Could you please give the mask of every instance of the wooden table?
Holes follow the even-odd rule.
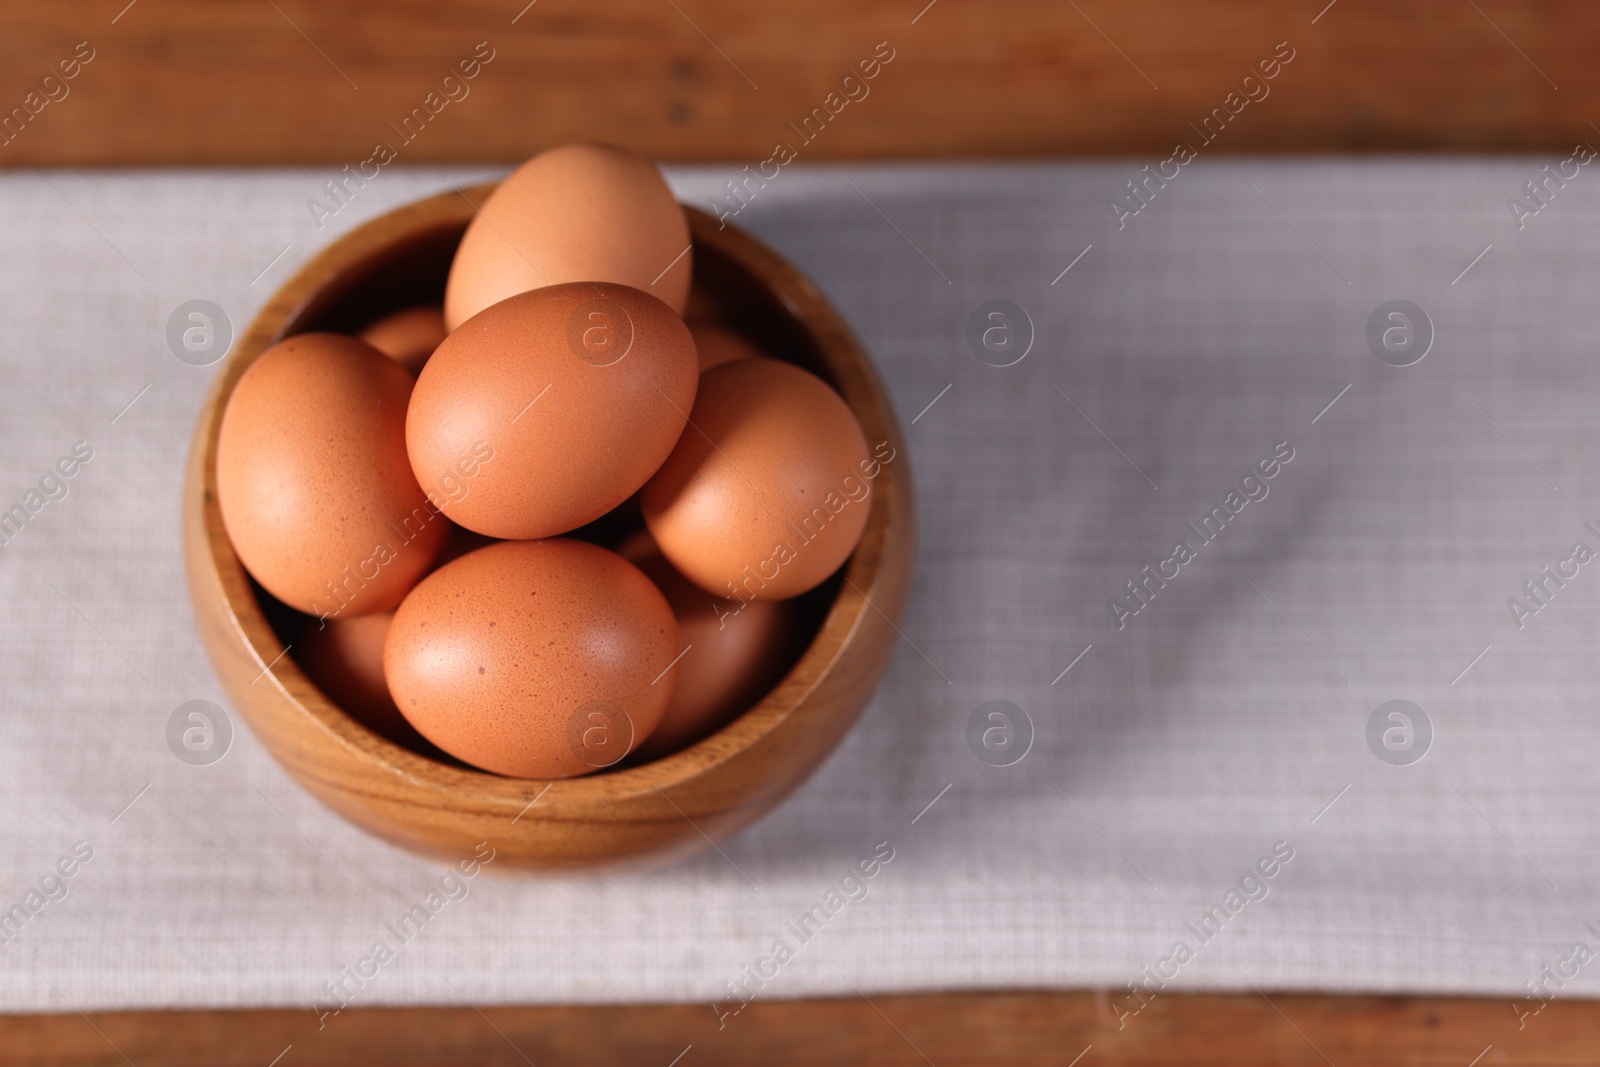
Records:
[[[90,3],[13,5],[0,38],[0,108],[10,109],[81,40],[95,52],[59,102],[47,104],[0,153],[0,164],[359,164],[379,139],[395,142],[401,161],[519,160],[552,142],[607,139],[661,159],[760,162],[855,69],[885,42],[894,57],[801,151],[805,159],[1023,156],[1167,151],[1284,41],[1296,56],[1269,85],[1270,94],[1230,125],[1210,152],[1455,151],[1559,151],[1597,133],[1595,45],[1600,41],[1600,5],[1582,0],[879,0],[401,0],[374,6],[347,0],[134,0],[94,0]],[[395,130],[482,41],[494,57],[406,143]]]
[[[797,142],[804,160],[1163,154],[1221,106],[1230,118],[1210,152],[1538,152],[1554,160],[1585,138],[1599,145],[1600,5],[1590,0],[1012,0],[892,0],[638,0],[401,0],[378,7],[347,0],[98,0],[82,4],[31,4],[8,11],[0,51],[0,165],[358,165],[379,141],[393,142],[401,162],[514,161],[561,140],[610,140],[665,160],[764,161],[779,141]],[[319,1032],[310,1011],[107,1013],[0,1017],[0,1064],[253,1064],[284,1063],[635,1063],[665,1066],[692,1044],[684,1067],[721,1063],[1312,1064],[1579,1064],[1600,1060],[1600,1004],[1556,1001],[1519,1031],[1509,999],[1385,998],[1278,994],[1164,995],[1120,1031],[1105,994],[1085,992],[895,996],[756,1004],[719,1033],[709,1006],[449,1008],[348,1012]],[[1260,98],[1233,117],[1229,92],[1263,92],[1243,79],[1284,49],[1292,52]],[[877,59],[875,77],[862,82],[859,64]]]
[[[286,1050],[280,1067],[358,1063],[393,1065],[617,1065],[715,1067],[860,1064],[953,1067],[972,1064],[1150,1067],[1155,1065],[1312,1067],[1405,1064],[1425,1067],[1497,1067],[1501,1065],[1593,1065],[1600,1056],[1600,1004],[1554,1001],[1519,1032],[1509,999],[1340,997],[1278,994],[1160,996],[1121,1030],[1104,993],[1060,992],[905,996],[755,1003],[720,1031],[709,1005],[584,1007],[444,1008],[347,1011],[319,1031],[312,1011],[75,1014],[0,1018],[0,1067],[37,1067],[44,1064],[227,1067],[265,1067]]]

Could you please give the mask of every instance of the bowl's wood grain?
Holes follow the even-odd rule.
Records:
[[[305,266],[270,299],[227,358],[201,412],[190,453],[183,499],[184,558],[199,632],[225,689],[262,744],[306,788],[354,823],[405,848],[447,860],[469,855],[485,840],[499,852],[494,867],[557,869],[658,864],[698,852],[742,829],[784,799],[820,765],[861,713],[891,657],[911,582],[915,545],[911,478],[903,440],[881,384],[854,337],[819,291],[793,267],[751,237],[690,209],[698,289],[690,313],[731,320],[831,381],[855,411],[871,444],[888,441],[897,451],[875,482],[867,528],[813,640],[789,673],[764,700],[714,736],[663,760],[554,783],[506,778],[436,761],[377,736],[332,704],[294,664],[225,535],[216,499],[215,450],[224,402],[247,366],[278,338],[308,329],[354,329],[373,314],[439,294],[451,251],[488,186],[425,200],[384,216],[340,239]]]

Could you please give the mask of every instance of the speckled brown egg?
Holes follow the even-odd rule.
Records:
[[[660,466],[682,434],[699,379],[693,342],[684,323],[662,302],[639,290],[607,283],[573,283],[534,290],[506,299],[470,319],[446,339],[422,370],[411,399],[406,428],[408,451],[419,482],[438,489],[436,497],[451,520],[494,538],[531,539],[566,533],[607,513],[633,494]]]
[[[384,316],[371,323],[360,332],[359,338],[400,364],[415,375],[447,335],[442,309],[436,306],[423,306],[403,309]]]
[[[398,608],[385,650],[385,673],[397,706],[418,731],[444,751],[482,769],[515,777],[558,778],[583,774],[616,763],[655,729],[671,699],[674,680],[668,668],[681,649],[677,623],[664,597],[639,569],[612,552],[572,539],[494,543],[449,563],[424,579]]]
[[[694,429],[683,434],[669,458],[640,494],[645,523],[665,556],[681,572],[709,592],[736,599],[783,599],[804,593],[829,577],[852,552],[867,522],[873,479],[893,454],[873,456],[853,412],[827,384],[801,368],[775,360],[759,359],[727,362],[703,375],[691,418]]]
[[[413,380],[403,368],[360,340],[336,334],[310,333],[291,337],[265,351],[242,375],[229,399],[221,422],[216,457],[217,494],[224,525],[241,562],[269,593],[295,609],[319,617],[350,617],[394,608],[436,558],[451,527],[429,503],[411,470],[405,447],[405,417]]]
[[[752,342],[740,334],[721,326],[702,324],[690,324],[690,332],[695,342],[699,369],[702,373],[722,364],[741,359],[760,358],[764,355]]]
[[[448,277],[444,302],[445,320],[452,330],[488,306],[513,295],[543,286],[578,281],[612,281],[650,292],[681,314],[687,301],[693,256],[686,217],[655,164],[618,148],[600,145],[570,145],[549,149],[521,165],[480,205],[459,246]]]
[[[684,652],[671,671],[676,680],[673,697],[657,727],[636,751],[640,759],[657,759],[672,754],[710,735],[756,704],[790,667],[797,651],[798,628],[792,604],[771,600],[736,601],[712,596],[677,572],[659,552],[649,534],[643,530],[619,549],[619,554],[637,565],[665,596],[677,619]]]

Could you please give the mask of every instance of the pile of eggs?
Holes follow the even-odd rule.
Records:
[[[793,599],[825,582],[852,553],[868,518],[872,480],[886,456],[874,456],[852,411],[824,381],[718,325],[685,325],[693,268],[687,219],[654,164],[611,147],[576,145],[547,150],[521,166],[481,205],[454,254],[441,307],[406,308],[370,324],[357,336],[304,332],[268,348],[241,375],[223,413],[216,453],[217,504],[238,559],[266,592],[302,615],[292,654],[329,698],[378,733],[494,773],[527,778],[574,777],[620,761],[661,758],[718,730],[768,691],[792,659],[798,635]]]

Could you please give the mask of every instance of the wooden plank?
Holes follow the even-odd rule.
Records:
[[[95,56],[40,109],[0,150],[0,164],[359,164],[384,140],[403,163],[520,159],[554,142],[607,139],[664,160],[733,160],[757,165],[785,141],[804,159],[954,157],[1105,153],[1164,154],[1284,41],[1295,56],[1207,151],[1560,150],[1592,137],[1600,6],[1586,0],[1333,0],[1079,0],[1015,0],[1002,6],[969,0],[804,0],[536,0],[395,0],[378,10],[351,0],[96,0],[89,4],[27,4],[9,13],[0,44],[0,114],[9,114],[83,40]],[[395,129],[466,58],[482,41],[494,57],[407,141]],[[893,58],[808,141],[796,129],[875,50]]]
[[[347,1011],[319,1028],[311,1010],[0,1016],[0,1067],[103,1064],[265,1066],[282,1053],[281,1067],[374,1062],[398,1067],[449,1062],[488,1065],[631,1064],[691,1067],[850,1064],[956,1067],[984,1063],[1140,1067],[1159,1064],[1308,1067],[1402,1064],[1436,1067],[1593,1064],[1600,1002],[1555,1001],[1519,1031],[1509,1000],[1262,995],[1162,995],[1120,1029],[1105,993],[1055,992],[882,996],[753,1004],[720,1028],[709,1005],[475,1008],[469,1007]]]

